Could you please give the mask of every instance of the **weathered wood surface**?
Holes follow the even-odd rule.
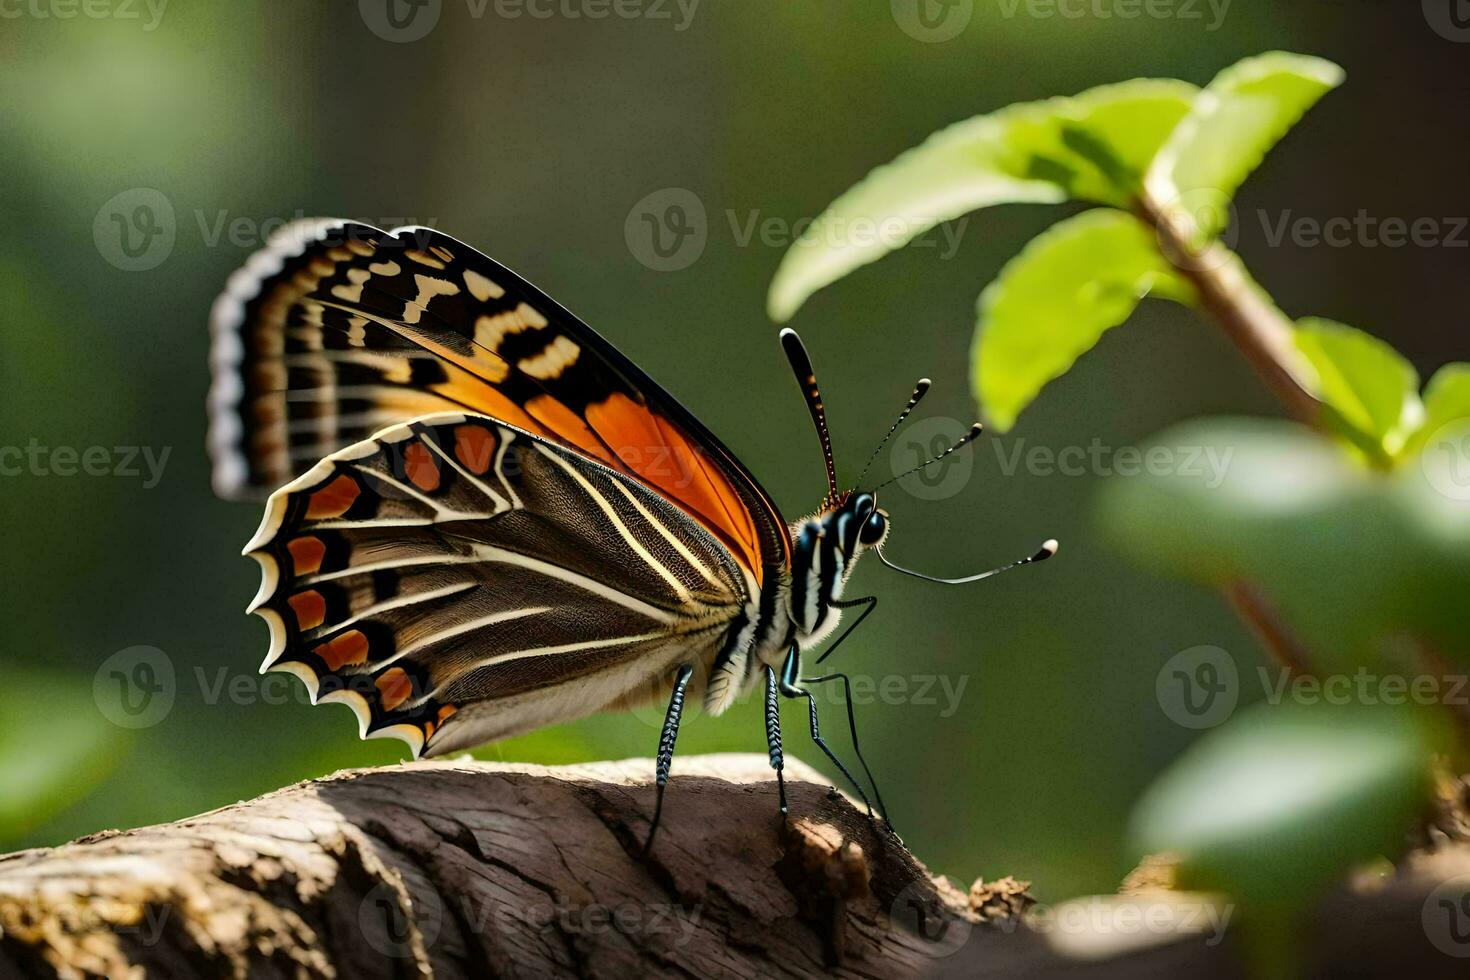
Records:
[[[1110,903],[1154,906],[1150,892],[1101,898],[1080,918],[1032,904],[1023,884],[1007,878],[962,889],[930,875],[912,855],[805,765],[788,762],[790,818],[777,817],[775,786],[763,755],[679,758],[656,847],[641,850],[653,804],[649,759],[558,768],[437,761],[344,772],[176,823],[96,835],[59,847],[0,857],[0,976],[486,977],[490,976],[663,977],[1240,977],[1236,921],[1196,923],[1195,935],[1135,926],[1139,914]],[[1310,929],[1320,976],[1462,976],[1470,967],[1451,932],[1435,936],[1435,889],[1470,873],[1470,856],[1456,833],[1412,857],[1397,877],[1361,881],[1330,901]],[[1467,898],[1464,952],[1470,956],[1470,902]]]
[[[794,760],[788,763],[791,820],[779,820],[772,774],[763,756],[710,756],[679,759],[656,846],[646,856],[641,849],[653,803],[650,760],[550,768],[465,762],[429,762],[345,772],[172,824],[98,834],[61,847],[28,851],[0,859],[0,973],[19,974],[330,976],[713,976],[911,976],[930,965],[923,938],[891,921],[888,908],[929,905],[933,914],[969,917],[967,896],[932,879],[893,836],[881,832],[815,773]]]

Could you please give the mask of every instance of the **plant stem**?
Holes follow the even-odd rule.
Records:
[[[1251,279],[1237,256],[1217,240],[1198,248],[1192,244],[1195,229],[1189,215],[1162,208],[1144,192],[1138,199],[1134,212],[1155,232],[1162,253],[1179,274],[1194,286],[1203,308],[1221,325],[1222,329],[1292,416],[1315,429],[1324,427],[1324,406],[1303,384],[1294,368],[1302,359],[1295,345],[1292,322]],[[1231,605],[1262,646],[1293,674],[1310,675],[1310,656],[1259,589],[1247,582],[1236,582],[1225,590]]]
[[[1237,581],[1226,589],[1227,596],[1236,613],[1254,635],[1259,643],[1269,652],[1293,675],[1312,675],[1311,658],[1305,647],[1282,621],[1277,610],[1257,587],[1247,582]]]
[[[1188,215],[1171,213],[1143,194],[1137,202],[1137,214],[1156,232],[1163,255],[1198,292],[1203,308],[1212,315],[1272,392],[1296,419],[1314,427],[1320,424],[1322,404],[1308,391],[1292,367],[1302,360],[1293,340],[1293,324],[1248,277],[1238,257],[1217,241],[1200,248],[1192,245]]]

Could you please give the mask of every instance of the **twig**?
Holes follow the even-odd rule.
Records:
[[[1244,581],[1237,581],[1226,588],[1226,594],[1233,608],[1261,645],[1294,675],[1310,675],[1312,671],[1310,653],[1282,621],[1277,610],[1257,587]]]
[[[1292,367],[1302,359],[1294,344],[1292,323],[1247,276],[1238,258],[1217,241],[1200,248],[1192,244],[1188,216],[1160,206],[1145,193],[1140,196],[1136,209],[1140,218],[1155,230],[1163,255],[1185,279],[1195,286],[1205,310],[1210,313],[1291,415],[1310,426],[1320,425],[1322,405],[1304,385]]]

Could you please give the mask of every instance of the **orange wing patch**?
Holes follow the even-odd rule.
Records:
[[[425,492],[432,492],[440,487],[441,479],[438,467],[432,452],[421,440],[407,447],[404,453],[405,474],[414,485]]]
[[[326,609],[325,599],[319,591],[309,590],[288,597],[288,602],[296,616],[299,629],[304,632],[319,626],[325,621]]]
[[[762,580],[763,563],[758,536],[748,510],[722,471],[705,459],[702,451],[663,417],[621,393],[614,393],[602,402],[587,406],[586,419],[593,429],[616,454],[620,465],[670,498],[732,545],[754,574],[758,583]]]
[[[313,493],[309,499],[306,518],[311,520],[335,518],[340,517],[348,511],[360,493],[360,488],[352,477],[345,474],[339,476],[324,488]]]
[[[379,676],[375,683],[380,694],[383,711],[392,711],[408,699],[412,691],[412,682],[407,673],[400,667],[392,667]]]
[[[538,429],[594,458],[614,467],[619,466],[619,460],[609,452],[608,448],[598,441],[597,437],[586,421],[551,395],[539,395],[526,402],[526,409],[536,420]]]
[[[315,573],[320,569],[326,550],[322,540],[313,536],[304,536],[287,542],[287,548],[292,560],[294,574],[298,577]]]
[[[348,664],[357,665],[366,663],[369,650],[369,644],[364,634],[358,630],[352,630],[336,637],[329,641],[314,648],[312,652],[321,658],[330,671],[337,671]]]
[[[488,471],[493,461],[493,456],[497,448],[496,439],[489,428],[481,425],[461,425],[455,429],[455,457],[468,471],[476,475],[483,475]]]

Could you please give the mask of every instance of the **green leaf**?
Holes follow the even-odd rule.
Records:
[[[973,368],[973,387],[991,424],[1004,432],[1046,383],[1062,375],[1111,328],[1125,321],[1146,294],[1188,303],[1195,302],[1193,288],[1168,267],[1148,229],[1133,216],[1113,209],[1095,209],[1061,222],[1040,235],[1006,266],[980,296]]]
[[[1314,394],[1329,408],[1328,419],[1355,444],[1380,460],[1391,460],[1401,452],[1410,434],[1420,426],[1425,412],[1418,395],[1419,377],[1413,366],[1389,344],[1365,332],[1330,320],[1310,318],[1299,321],[1295,337],[1298,348],[1314,366],[1319,379]]]
[[[19,677],[12,677],[6,687],[12,694],[0,694],[0,817],[0,841],[13,841],[44,823],[97,787],[110,773],[126,748],[124,734],[107,722],[93,701],[89,685],[79,685],[72,677],[24,670]]]
[[[1403,640],[1426,643],[1462,665],[1470,664],[1470,617],[1464,616],[1464,596],[1470,593],[1470,488],[1464,458],[1445,453],[1425,454],[1422,465],[1402,466],[1386,475],[1355,464],[1329,441],[1296,423],[1262,419],[1207,419],[1176,426],[1155,437],[1141,452],[1145,459],[1156,453],[1169,465],[1141,468],[1105,482],[1098,504],[1100,528],[1115,548],[1149,568],[1215,587],[1249,581],[1270,601],[1286,629],[1309,649],[1316,667],[1350,673],[1368,662],[1388,673],[1419,672],[1417,664],[1404,665]]]
[[[1405,454],[1434,448],[1437,440],[1461,436],[1470,431],[1470,363],[1458,362],[1445,365],[1433,376],[1423,392],[1424,420],[1411,436],[1404,450]]]
[[[1357,863],[1400,851],[1415,816],[1428,806],[1433,755],[1448,742],[1437,715],[1410,708],[1285,704],[1256,704],[1198,741],[1160,777],[1137,804],[1130,832],[1138,854],[1169,853],[1177,862],[1174,875],[1180,888],[1226,892],[1251,908],[1300,909]]]
[[[1075,96],[1018,104],[955,124],[875,170],[830,205],[785,254],[768,293],[768,311],[775,322],[786,322],[815,291],[899,248],[936,225],[978,209],[1004,203],[1056,203],[1072,198],[1124,206],[1137,194],[1142,174],[1175,125],[1186,115],[1198,88],[1182,81],[1138,79],[1092,89]]]
[[[1338,66],[1323,59],[1275,51],[1244,60],[1222,71],[1200,94],[1188,116],[1180,123],[1153,161],[1145,182],[1148,194],[1157,207],[1181,209],[1207,237],[1218,234],[1227,223],[1229,205],[1239,187],[1269,151],[1319,98],[1342,82],[1345,73]]]

